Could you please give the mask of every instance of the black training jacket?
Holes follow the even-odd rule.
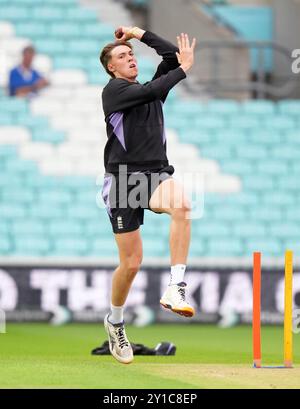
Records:
[[[178,48],[169,42],[148,31],[143,35],[141,41],[150,47],[154,48],[159,55],[163,57],[163,61],[159,65],[152,81],[143,84],[130,82],[123,79],[111,79],[104,89],[102,95],[103,108],[107,127],[107,135],[108,139],[104,153],[105,172],[114,173],[119,172],[119,164],[127,164],[128,172],[156,169],[162,168],[169,165],[166,153],[166,143],[163,112],[162,107],[170,90],[187,75],[179,66],[176,55]]]

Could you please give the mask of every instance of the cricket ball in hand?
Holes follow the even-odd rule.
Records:
[[[116,38],[120,39],[121,37],[122,39],[123,33],[122,28],[121,30],[120,28],[116,30],[115,33]]]

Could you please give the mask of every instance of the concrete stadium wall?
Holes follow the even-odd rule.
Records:
[[[300,0],[273,0],[274,7],[275,23],[275,42],[291,50],[296,49],[300,49],[300,27],[299,23],[300,19]],[[282,58],[275,56],[275,77],[279,78],[291,74],[291,67],[288,67]],[[300,98],[300,74],[293,74],[298,81],[295,85],[295,90],[291,97]]]
[[[198,44],[202,41],[231,41],[235,39],[235,35],[230,29],[218,24],[191,1],[181,0],[172,0],[172,8],[169,0],[152,0],[152,6],[150,10],[150,29],[173,42],[176,42],[176,36],[182,32],[188,32],[191,37],[197,37]],[[249,57],[248,51],[243,48],[236,50],[222,53],[220,58],[219,65],[222,74],[222,78],[232,78],[234,73],[234,77],[244,81],[248,79]],[[209,78],[212,70],[209,57],[209,51],[201,53],[197,52],[195,65],[191,72],[194,77],[200,79],[205,79]],[[244,92],[238,95],[233,94],[239,98],[244,98],[249,95]],[[217,96],[223,97],[230,97],[229,93]]]

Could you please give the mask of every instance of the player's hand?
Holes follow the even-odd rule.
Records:
[[[177,40],[179,51],[179,53],[176,53],[177,58],[179,63],[180,64],[182,69],[186,72],[187,71],[193,66],[194,62],[194,52],[196,44],[196,40],[194,37],[191,46],[188,34],[181,33],[181,35],[177,36]]]
[[[118,27],[115,31],[115,39],[118,41],[128,41],[134,38],[135,38],[140,40],[145,32],[145,31],[137,27],[130,27],[120,26],[122,27]]]

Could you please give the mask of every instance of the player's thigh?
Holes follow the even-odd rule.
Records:
[[[131,232],[123,233],[119,234],[115,234],[115,239],[118,246],[119,253],[120,263],[125,264],[136,265],[140,265],[142,261],[143,253],[142,245],[142,241],[140,233],[140,228]]]
[[[167,213],[171,214],[174,209],[190,210],[190,203],[181,183],[171,177],[161,183],[156,189],[152,195],[149,204],[152,211],[163,213]]]

